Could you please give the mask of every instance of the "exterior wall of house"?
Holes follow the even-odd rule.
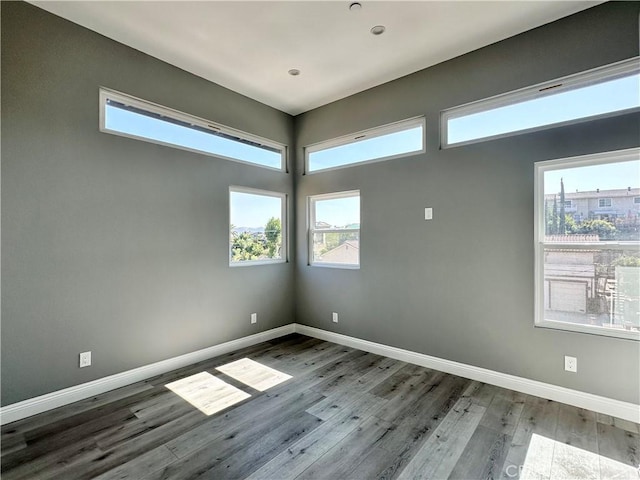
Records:
[[[346,270],[311,267],[304,252],[306,224],[302,215],[298,216],[297,320],[304,324],[426,354],[630,402],[640,403],[640,346],[635,341],[534,327],[534,163],[540,161],[639,146],[640,114],[633,113],[441,150],[439,142],[441,110],[639,55],[639,2],[609,2],[296,117],[299,173],[303,170],[303,146],[423,114],[426,118],[426,153],[396,160],[297,176],[298,211],[303,213],[306,196],[357,189],[361,192],[360,270]],[[563,355],[576,356],[581,363],[577,374],[563,371]],[[433,207],[433,220],[424,221],[424,207]],[[331,323],[331,312],[340,313],[340,324]]]
[[[577,222],[591,219],[604,219],[617,220],[623,223],[640,223],[640,188],[635,188],[624,189],[565,193],[565,213],[571,215]],[[553,208],[554,194],[548,194],[544,196],[548,207]],[[555,198],[559,203],[559,194]]]

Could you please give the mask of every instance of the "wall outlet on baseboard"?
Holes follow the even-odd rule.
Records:
[[[577,357],[565,356],[565,371],[576,373],[577,373]]]
[[[82,368],[90,366],[92,361],[91,358],[91,351],[87,351],[89,352],[83,352],[79,354],[79,367]]]
[[[250,317],[250,320],[251,324],[256,324],[257,322],[257,313],[252,313]]]
[[[333,323],[338,323],[338,313],[334,312],[332,312],[332,319]]]

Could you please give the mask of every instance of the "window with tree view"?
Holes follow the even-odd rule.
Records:
[[[230,187],[230,265],[243,265],[282,262],[286,261],[286,194],[238,187]]]
[[[536,269],[536,324],[541,326],[636,339],[640,339],[640,205],[634,201],[640,193],[640,149],[633,149],[566,159],[541,162],[536,165]]]
[[[309,234],[310,258],[311,265],[347,268],[358,268],[360,263],[360,195],[358,191],[336,193],[313,196],[309,198],[310,222]]]

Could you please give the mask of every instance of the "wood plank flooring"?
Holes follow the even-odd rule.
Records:
[[[639,479],[640,425],[630,422],[299,335],[292,335],[224,355],[4,426],[1,437],[1,480],[88,479],[166,480],[171,479],[334,479],[604,479]],[[187,385],[187,394],[179,392],[182,384]]]

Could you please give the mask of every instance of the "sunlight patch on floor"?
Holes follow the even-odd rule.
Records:
[[[261,364],[248,358],[244,358],[216,368],[219,371],[259,391],[264,391],[293,377],[289,375]]]
[[[207,372],[202,372],[165,385],[165,387],[172,391],[207,415],[211,415],[245,399],[251,397],[251,395],[229,384]]]
[[[533,433],[525,460],[518,477],[521,480],[544,479],[565,480],[572,480],[625,479],[638,478],[638,472],[637,468],[583,449]]]

